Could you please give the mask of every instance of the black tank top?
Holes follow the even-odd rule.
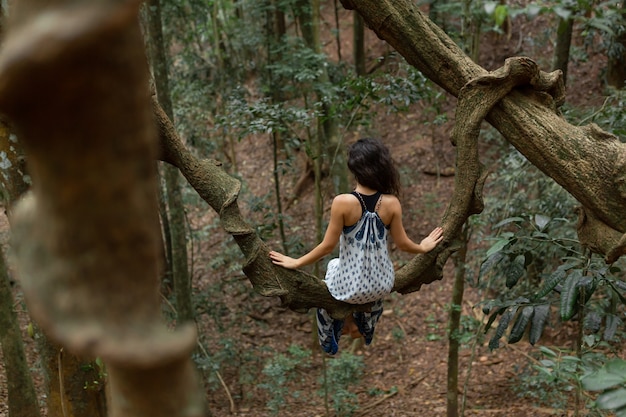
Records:
[[[366,195],[353,191],[352,194],[356,196],[359,200],[363,209],[372,212],[376,212],[376,206],[381,196],[381,192],[377,192],[371,195]]]

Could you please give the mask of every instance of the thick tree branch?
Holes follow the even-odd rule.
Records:
[[[503,136],[536,166],[571,193],[584,207],[586,212],[610,229],[622,234],[626,232],[626,217],[621,214],[626,204],[626,146],[615,137],[593,125],[580,127],[569,124],[556,110],[563,100],[562,89],[550,79],[557,75],[542,75],[531,84],[533,88],[518,88],[499,101],[485,117]],[[451,94],[458,97],[463,87],[470,81],[488,73],[473,62],[443,32],[418,10],[416,5],[411,0],[341,0],[344,7],[355,10],[362,15],[366,24],[400,53],[410,63]]]

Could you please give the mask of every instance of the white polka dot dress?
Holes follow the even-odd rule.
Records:
[[[368,211],[362,199],[358,193],[354,193],[360,199],[364,214],[354,226],[344,227],[340,239],[339,258],[333,259],[329,262],[324,280],[331,294],[335,299],[354,304],[363,304],[379,300],[391,292],[394,284],[394,269],[388,253],[388,230],[376,212]]]

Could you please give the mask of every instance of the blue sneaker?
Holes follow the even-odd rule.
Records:
[[[382,314],[383,310],[383,304],[382,300],[378,300],[373,305],[370,312],[359,312],[353,313],[353,317],[359,331],[363,336],[365,340],[365,344],[368,345],[372,342],[376,323],[380,318]]]
[[[342,320],[333,319],[324,309],[318,308],[316,313],[318,332],[318,337],[321,348],[327,353],[333,355],[337,353],[338,349],[338,345],[344,323],[344,321]]]

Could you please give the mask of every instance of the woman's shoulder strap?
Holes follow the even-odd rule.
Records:
[[[361,194],[356,191],[352,191],[350,194],[354,195],[358,200],[361,206],[363,211],[367,211],[367,207],[365,203]]]

